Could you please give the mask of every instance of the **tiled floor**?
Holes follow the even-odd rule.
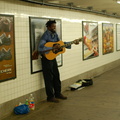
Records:
[[[68,96],[68,99],[66,100],[60,100],[60,103],[49,103],[45,101],[40,102],[36,107],[36,109],[28,114],[24,115],[13,115],[8,117],[2,120],[120,120],[120,66],[103,74],[93,79],[94,83],[93,86],[85,87],[85,88],[81,90],[71,91],[65,91],[64,94]]]

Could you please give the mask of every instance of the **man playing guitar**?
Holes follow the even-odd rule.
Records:
[[[46,58],[45,54],[47,55],[52,48],[52,53],[55,54],[56,54],[57,51],[62,51],[63,48],[62,48],[60,44],[53,44],[53,46],[46,46],[46,44],[50,42],[50,43],[59,42],[60,40],[57,33],[56,32],[56,21],[54,20],[50,20],[48,21],[47,21],[46,25],[47,29],[42,36],[40,40],[40,42],[38,46],[38,50],[42,57],[41,59],[42,65],[43,74],[45,85],[46,92],[47,96],[47,101],[49,102],[53,102],[57,103],[60,101],[57,99],[67,99],[67,97],[61,94],[61,84],[59,72],[56,60],[56,58],[54,58],[50,59],[50,60]],[[80,43],[76,40],[74,40],[73,42],[74,44],[78,44]],[[71,43],[70,45],[66,46],[66,48],[71,48]]]

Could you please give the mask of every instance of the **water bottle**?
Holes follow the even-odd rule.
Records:
[[[29,101],[29,106],[30,110],[34,110],[35,108],[35,104],[33,94],[30,94]]]
[[[30,100],[26,99],[25,104],[28,105],[29,105],[29,101]]]

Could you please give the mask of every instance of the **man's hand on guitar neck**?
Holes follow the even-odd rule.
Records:
[[[76,45],[78,45],[80,41],[82,41],[86,39],[86,36],[83,37],[78,39],[76,39],[72,42]]]
[[[73,41],[75,45],[78,45],[79,43],[79,41],[77,40],[75,40]]]
[[[74,43],[76,45],[80,44],[79,43],[79,41],[75,40]]]

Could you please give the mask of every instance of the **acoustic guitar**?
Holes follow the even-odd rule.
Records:
[[[45,51],[43,51],[45,57],[49,60],[53,60],[55,58],[60,54],[64,53],[66,48],[65,47],[69,46],[77,42],[80,42],[84,40],[85,39],[84,37],[77,39],[76,39],[73,41],[66,44],[65,45],[63,41],[53,42],[48,42],[44,45],[47,47],[51,47],[53,48]],[[58,49],[54,48],[54,46],[55,46],[58,45],[61,47]],[[47,52],[47,53],[46,54],[46,52]]]

